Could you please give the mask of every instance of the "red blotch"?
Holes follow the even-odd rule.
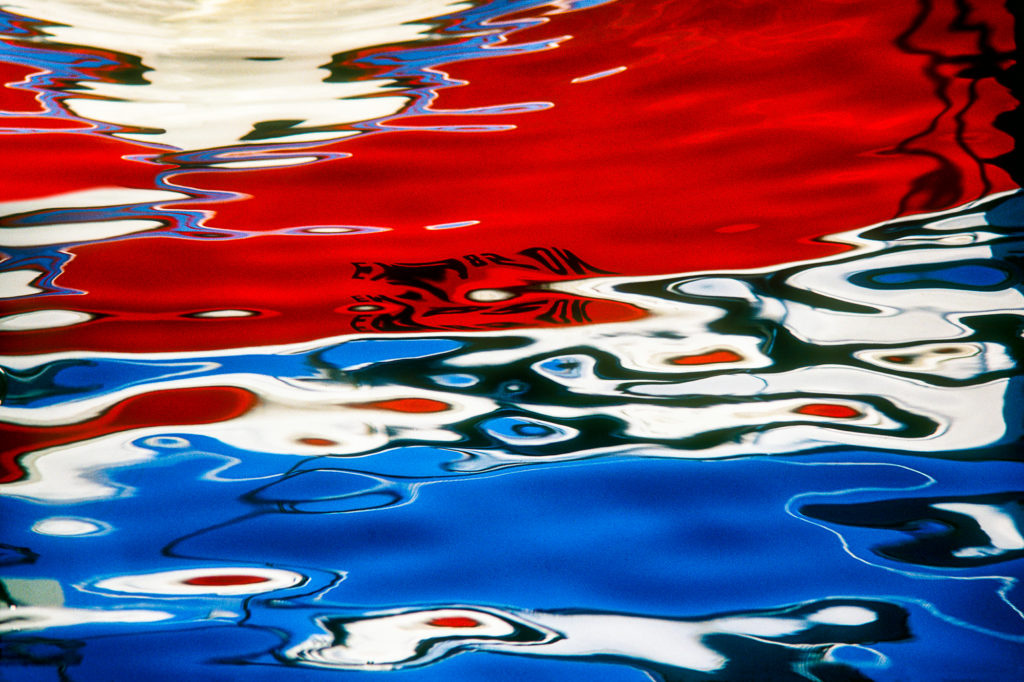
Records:
[[[339,444],[333,440],[322,438],[308,437],[298,439],[299,443],[312,446],[321,446],[325,447]]]
[[[896,355],[892,355],[890,356],[886,356],[882,358],[884,361],[897,364],[902,364],[909,363],[912,359],[906,356]]]
[[[852,418],[860,416],[860,412],[850,407],[843,405],[820,403],[801,406],[795,410],[796,413],[812,416],[835,418]]]
[[[435,627],[458,628],[468,628],[481,626],[480,622],[468,617],[451,616],[453,617],[441,617],[430,620],[427,624]]]
[[[351,404],[350,407],[361,409],[379,409],[405,413],[434,413],[446,411],[452,407],[448,404],[437,400],[419,398],[405,398],[365,403]]]
[[[695,365],[736,362],[744,359],[738,354],[729,350],[721,349],[698,355],[684,356],[671,359],[670,362],[677,365]]]
[[[236,574],[227,574],[225,575],[219,575],[201,576],[185,580],[184,584],[195,586],[230,586],[254,584],[268,582],[270,579],[266,577],[254,575]]]

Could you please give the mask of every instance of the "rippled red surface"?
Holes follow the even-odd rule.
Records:
[[[511,124],[514,130],[470,133],[394,130],[327,145],[352,157],[292,168],[178,173],[171,181],[196,194],[212,191],[235,192],[237,200],[196,202],[190,207],[209,211],[207,227],[257,234],[245,240],[145,237],[76,247],[57,284],[81,292],[12,302],[8,309],[69,308],[106,316],[65,330],[8,333],[8,346],[19,354],[76,348],[120,350],[180,350],[295,341],[356,331],[382,331],[358,305],[411,305],[427,328],[458,329],[630,319],[643,313],[619,304],[593,303],[583,319],[544,313],[569,297],[521,288],[578,275],[503,267],[485,259],[483,253],[514,260],[533,247],[566,248],[596,269],[628,275],[758,267],[827,255],[842,249],[817,238],[907,213],[938,209],[1015,185],[989,160],[1009,151],[1013,141],[991,125],[996,116],[1015,107],[1015,100],[993,78],[969,79],[959,56],[977,53],[980,30],[953,26],[953,2],[921,15],[919,5],[885,2],[693,3],[622,0],[584,11],[555,14],[549,5],[532,13],[547,20],[511,36],[519,42],[573,38],[543,52],[459,62],[444,69],[465,85],[441,89],[433,108],[439,112],[520,102],[551,102],[547,110],[498,116],[435,114],[392,121],[395,125]],[[160,167],[125,158],[151,149],[94,135],[53,132],[0,138],[7,162],[0,182],[13,199],[113,184],[148,189]],[[403,303],[396,298],[404,290],[386,278],[358,277],[359,268],[454,259],[462,261],[468,276],[440,281],[444,296]],[[987,3],[969,17],[989,32],[988,43],[996,52],[1012,49],[1012,23],[998,3]],[[534,306],[488,318],[495,304],[476,305],[465,294],[485,288],[512,288]],[[318,225],[365,225],[391,228],[383,233],[303,236],[261,233]],[[182,317],[201,309],[258,310],[258,317],[214,320]],[[21,92],[5,89],[5,108],[30,114],[38,107]],[[624,66],[625,71],[582,83],[572,79]],[[480,223],[451,230],[425,230],[426,226],[464,221]],[[23,68],[6,66],[8,81],[25,77]],[[423,310],[450,308],[424,323]]]

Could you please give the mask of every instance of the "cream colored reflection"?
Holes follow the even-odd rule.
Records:
[[[259,123],[290,120],[298,123],[269,136],[276,141],[315,141],[341,138],[355,132],[320,128],[374,119],[399,112],[409,101],[405,95],[388,95],[392,81],[382,79],[326,83],[329,72],[322,67],[336,54],[371,46],[419,40],[431,29],[425,20],[470,6],[457,0],[141,0],[21,0],[3,5],[11,11],[58,24],[44,28],[50,42],[111,50],[141,58],[146,83],[137,85],[92,81],[83,82],[83,95],[64,100],[67,106],[83,118],[144,130],[116,133],[123,138],[195,150],[243,144]]]
[[[793,609],[787,612],[761,612],[690,621],[620,614],[586,613],[515,612],[476,608],[447,608],[389,613],[331,623],[333,634],[316,634],[284,653],[288,659],[308,665],[327,668],[359,670],[392,670],[425,665],[455,652],[468,650],[539,656],[623,659],[641,666],[654,665],[712,674],[725,669],[730,659],[707,642],[708,635],[730,635],[755,639],[762,643],[787,648],[785,644],[772,642],[772,638],[792,636],[825,625],[834,637],[840,629],[870,626],[880,620],[877,612],[865,604],[824,604],[818,608]],[[788,647],[795,654],[813,655],[813,648],[805,645]]]
[[[401,437],[436,443],[454,442],[461,437],[450,427],[456,422],[493,411],[496,406],[488,399],[395,388],[359,388],[334,384],[328,388],[246,375],[164,382],[161,389],[232,385],[244,388],[259,396],[259,404],[235,419],[204,425],[183,424],[135,429],[29,453],[20,460],[29,474],[22,480],[0,485],[0,494],[54,504],[76,503],[131,494],[131,489],[107,481],[103,473],[109,469],[143,463],[153,459],[161,452],[190,447],[190,441],[167,433],[186,432],[191,436],[213,438],[234,448],[274,454],[307,456],[326,455],[338,456],[359,455],[378,449]],[[41,427],[80,422],[95,417],[126,398],[153,390],[152,386],[141,386],[94,399],[36,410],[0,406],[0,421]],[[428,412],[403,411],[404,400],[413,400],[414,410],[426,404]]]

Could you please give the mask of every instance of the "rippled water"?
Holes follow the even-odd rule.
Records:
[[[357,675],[439,680],[1011,680],[1024,660],[1024,492],[1020,459],[1024,193],[1019,190],[1012,16],[998,2],[706,3],[649,0],[475,1],[27,0],[2,5],[0,270],[0,432],[0,679],[24,680],[320,679]]]

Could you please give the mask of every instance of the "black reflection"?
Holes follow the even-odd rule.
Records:
[[[1024,492],[1005,492],[978,496],[916,498],[877,501],[857,504],[813,504],[802,507],[799,511],[808,517],[829,523],[854,527],[884,529],[908,534],[910,538],[900,542],[884,544],[873,548],[874,553],[891,560],[924,566],[950,568],[970,568],[1024,558]]]
[[[0,640],[0,666],[25,669],[52,667],[56,669],[58,680],[69,680],[66,669],[71,666],[79,665],[82,661],[82,652],[85,642],[72,639],[60,639],[37,637],[20,637],[16,639]]]
[[[993,78],[1019,95],[1019,80],[1012,77],[1017,67],[1004,67],[1014,56],[999,50],[993,45],[990,26],[983,22],[970,20],[975,5],[967,0],[952,0],[953,17],[943,29],[954,33],[974,35],[975,51],[967,53],[958,53],[926,45],[921,35],[930,23],[943,22],[943,3],[932,0],[918,0],[918,13],[907,29],[893,41],[899,49],[908,54],[919,55],[927,59],[923,71],[942,107],[925,129],[903,140],[893,148],[891,152],[927,158],[934,162],[934,168],[913,180],[900,203],[897,214],[946,208],[964,199],[964,179],[962,170],[954,160],[921,145],[922,140],[935,133],[944,118],[951,115],[955,127],[954,138],[958,148],[974,162],[982,185],[981,197],[991,192],[991,186],[986,167],[992,160],[980,157],[970,144],[971,134],[967,126],[967,115],[978,100],[979,83],[986,78]],[[1007,163],[1018,158],[1020,151],[1015,151],[995,161],[1020,183],[1019,164]],[[965,95],[954,95],[953,90],[957,80],[967,81]],[[994,126],[1015,135],[1011,128],[1006,127],[1006,119],[997,119]],[[953,78],[946,74],[950,68],[957,69]],[[1019,108],[1012,116],[1019,121]]]
[[[33,563],[40,557],[37,553],[28,548],[15,546],[6,544],[0,544],[0,566],[4,566]],[[4,589],[1,582],[0,584],[0,590]],[[0,593],[0,598],[3,598],[3,593]]]
[[[398,332],[437,330],[472,330],[501,329],[539,323],[554,325],[578,325],[594,321],[589,310],[595,301],[531,285],[556,278],[614,274],[585,260],[569,249],[551,246],[526,248],[514,253],[482,252],[423,262],[352,262],[351,278],[354,284],[373,285],[372,293],[352,296],[353,304],[346,309],[357,314],[351,324],[356,331]],[[474,281],[507,282],[497,289],[488,284],[462,295],[454,294],[456,289]]]

